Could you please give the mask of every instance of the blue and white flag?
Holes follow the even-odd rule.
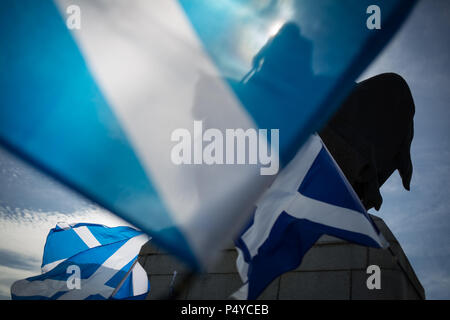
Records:
[[[60,299],[82,300],[89,299],[144,299],[150,290],[150,285],[146,272],[137,260],[139,252],[143,244],[149,240],[148,236],[130,227],[118,227],[110,228],[102,225],[82,223],[69,225],[64,223],[59,223],[48,235],[44,250],[41,275],[17,281],[11,286],[11,293],[12,299],[20,300],[27,299],[45,299],[49,300]]]
[[[356,78],[391,38],[414,4],[413,0],[294,1],[196,0],[39,0],[1,0],[0,5],[0,143],[50,175],[149,234],[155,242],[196,268],[201,269],[213,262],[221,247],[234,238],[248,219],[255,202],[270,184],[279,170],[290,161],[309,135],[325,123],[351,89]],[[366,22],[375,17],[368,7],[375,4],[380,8],[381,29],[371,29]],[[242,149],[238,144],[247,138],[250,142]],[[234,144],[237,135],[244,138]]]
[[[294,158],[280,174],[258,203],[252,219],[236,242],[238,257],[236,262],[238,271],[244,284],[232,297],[239,299],[256,299],[269,284],[278,276],[299,266],[304,255],[322,235],[326,234],[362,245],[380,248],[387,247],[388,243],[373,222],[346,178],[318,136],[314,134],[304,145]]]

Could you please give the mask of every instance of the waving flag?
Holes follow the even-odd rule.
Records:
[[[12,299],[46,299],[50,300],[59,299],[74,299],[78,300],[91,299],[144,299],[150,290],[150,285],[145,271],[136,259],[143,244],[148,241],[148,236],[130,227],[118,227],[110,228],[102,225],[81,223],[72,225],[61,223],[49,232],[44,249],[42,269],[44,274],[15,282],[11,288]]]
[[[386,247],[388,244],[371,219],[354,191],[318,136],[312,136],[305,144],[288,166],[283,170],[270,188],[257,204],[252,220],[236,242],[238,252],[237,267],[244,284],[233,296],[238,299],[256,299],[271,281],[283,273],[294,269],[299,266],[305,254],[323,234],[326,234],[363,245],[379,248]]]
[[[352,87],[354,80],[389,40],[407,15],[414,2],[410,0],[299,1],[187,0],[97,0],[2,0],[0,4],[0,106],[0,143],[54,177],[148,233],[155,242],[199,270],[214,260],[221,246],[231,240],[248,219],[255,202],[273,180],[278,169],[288,163],[310,134],[323,125]],[[202,133],[202,128],[218,137],[233,129],[248,133],[258,130],[258,156],[246,160],[233,154],[233,147],[226,155],[210,149],[225,148],[226,143]],[[367,7],[376,3],[381,11],[381,29],[367,29]],[[184,142],[191,148],[179,153],[174,152],[179,132],[190,134],[190,140]],[[191,165],[177,163],[171,158],[173,154],[187,158]],[[268,175],[262,174],[269,164],[274,164]],[[203,162],[202,148],[211,155]],[[269,162],[260,155],[269,149]],[[79,24],[71,25],[73,19],[78,19]]]

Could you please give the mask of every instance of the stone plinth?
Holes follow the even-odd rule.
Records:
[[[377,249],[360,246],[328,236],[323,236],[305,256],[302,263],[298,268],[279,277],[272,282],[261,295],[258,299],[278,299],[282,300],[297,299],[425,299],[424,290],[399,243],[382,219],[372,216],[377,225],[390,244],[390,249]],[[236,250],[231,247],[223,252],[223,256],[217,265],[211,268],[207,273],[197,277],[189,287],[184,290],[179,298],[184,299],[226,299],[242,285],[235,263],[237,255]],[[171,283],[177,284],[187,272],[187,268],[172,257],[154,246],[148,244],[142,247],[140,254],[140,260],[148,274],[151,284],[151,289],[148,299],[156,299],[168,297]],[[366,272],[368,265],[378,265],[381,270],[381,289],[368,290],[366,283],[369,276]]]

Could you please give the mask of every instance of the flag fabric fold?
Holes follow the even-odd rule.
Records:
[[[118,227],[110,228],[102,225],[85,223],[72,224],[60,223],[50,231],[44,249],[41,275],[17,281],[11,286],[11,295],[13,300],[53,300],[57,299],[61,300],[120,299],[144,299],[150,290],[150,284],[146,272],[137,260],[139,252],[143,244],[149,240],[148,236],[130,227]]]
[[[366,246],[381,248],[388,246],[388,244],[367,213],[358,197],[319,137],[314,134],[305,144],[293,159],[279,175],[257,204],[253,217],[236,242],[238,257],[236,262],[238,271],[244,284],[232,297],[239,299],[256,299],[271,281],[283,273],[294,269],[300,265],[303,257],[319,238],[325,234]]]

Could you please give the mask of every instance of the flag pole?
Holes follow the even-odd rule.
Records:
[[[191,285],[197,274],[197,273],[193,271],[188,271],[190,272],[180,275],[181,281],[180,279],[179,283],[170,288],[169,293],[160,295],[161,296],[155,299],[157,300],[175,300],[179,299],[182,293],[186,291],[187,288]]]
[[[138,262],[139,257],[138,255],[130,268],[125,275],[121,280],[117,287],[116,287],[112,293],[109,298],[110,299],[117,293],[125,281],[126,279],[132,271],[137,262]]]
[[[169,300],[175,300],[179,298],[183,292],[185,292],[187,288],[191,285],[196,275],[196,272],[191,271],[188,273],[183,275],[181,281],[176,285],[174,285],[172,289],[167,298]]]

